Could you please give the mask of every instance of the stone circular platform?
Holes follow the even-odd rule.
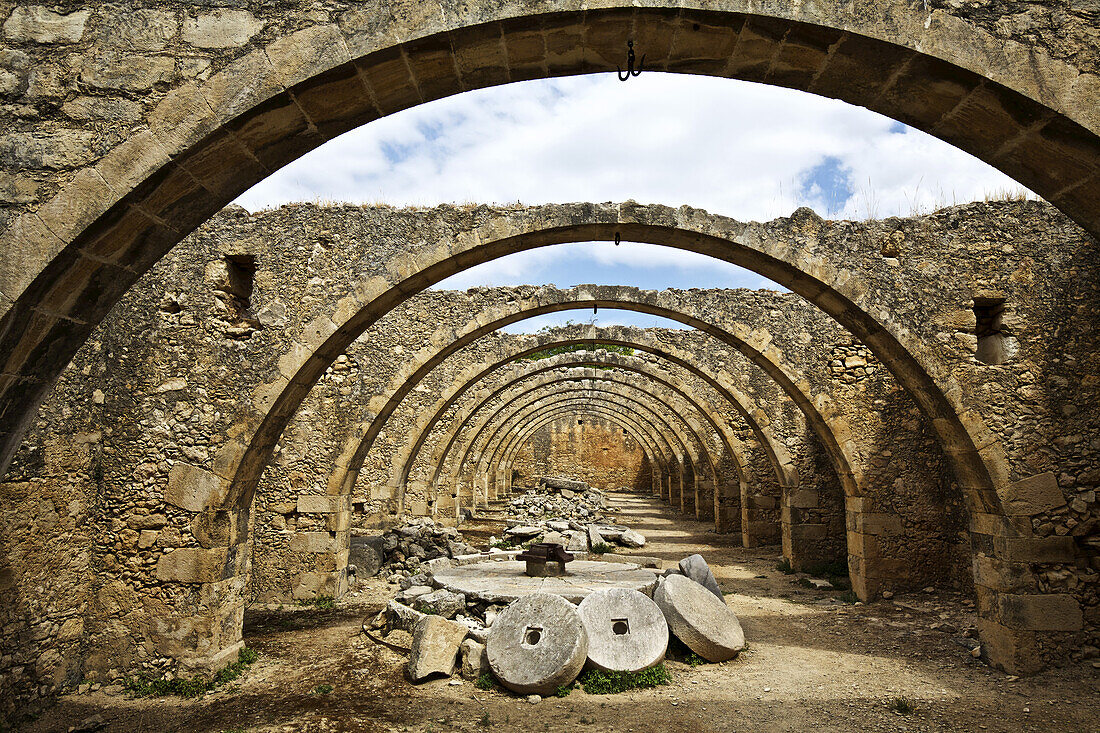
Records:
[[[478,600],[491,603],[509,603],[521,597],[536,593],[548,593],[563,597],[573,603],[578,603],[593,592],[611,588],[627,588],[651,595],[658,577],[651,571],[629,563],[615,563],[577,560],[567,564],[567,575],[559,577],[529,577],[524,573],[525,563],[520,561],[487,561],[443,569],[433,572],[433,586],[466,595],[467,600]]]

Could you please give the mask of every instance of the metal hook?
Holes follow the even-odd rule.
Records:
[[[636,58],[632,39],[627,42],[628,48],[627,69],[625,73],[617,65],[617,74],[620,81],[626,81],[631,77],[637,77],[642,73],[645,59],[645,55],[642,56],[641,60],[635,69],[635,62]]]
[[[614,238],[614,243],[617,247],[619,245],[621,241],[621,237],[619,232],[616,232]]]

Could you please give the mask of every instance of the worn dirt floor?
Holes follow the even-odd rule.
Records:
[[[533,705],[503,692],[477,690],[468,680],[452,686],[446,679],[414,686],[403,679],[404,656],[373,643],[360,633],[360,626],[396,591],[378,578],[330,611],[297,608],[247,616],[245,639],[261,656],[239,681],[199,699],[130,699],[117,688],[66,697],[24,729],[31,731],[63,731],[94,714],[102,715],[107,731],[166,733],[170,731],[563,731],[708,733],[712,731],[1063,731],[1100,731],[1100,671],[1090,662],[1020,680],[982,665],[965,646],[965,631],[975,620],[963,597],[948,593],[918,593],[865,605],[844,603],[837,592],[808,590],[776,569],[778,548],[742,549],[734,538],[708,532],[705,524],[684,519],[656,499],[618,493],[619,521],[643,532],[650,541],[636,553],[662,557],[667,567],[693,551],[705,555],[742,622],[749,647],[733,662],[695,667],[667,661],[673,680],[670,686],[619,695],[591,696],[580,691]],[[905,715],[894,709],[899,697],[912,703]]]

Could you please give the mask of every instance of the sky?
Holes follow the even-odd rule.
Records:
[[[626,201],[692,206],[742,220],[767,221],[806,205],[827,218],[861,219],[920,213],[1021,188],[1019,184],[979,160],[935,138],[863,108],[801,92],[728,79],[647,72],[624,83],[607,74],[524,82],[464,93],[397,113],[349,132],[293,162],[244,193],[236,202],[252,211],[305,200],[428,206],[444,203],[544,203]],[[625,242],[567,244],[519,253],[471,268],[438,284],[436,288],[461,289],[479,285],[557,284],[623,284],[655,289],[702,287],[782,288],[752,272],[707,257],[655,245]],[[595,320],[600,325],[679,326],[644,314],[601,309]],[[521,333],[568,320],[589,322],[592,313],[566,312],[515,324],[507,330]]]

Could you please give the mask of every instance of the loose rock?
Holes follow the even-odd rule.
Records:
[[[724,603],[724,596],[714,576],[704,558],[698,554],[694,554],[680,561],[679,567],[682,574],[704,587],[711,592]]]
[[[430,615],[423,617],[415,626],[413,632],[413,641],[408,664],[408,675],[415,683],[435,674],[441,674],[449,677],[454,673],[460,646],[467,635],[466,627],[438,616]]]
[[[717,599],[712,592],[696,582],[682,575],[670,575],[660,582],[654,593],[653,599],[663,613],[671,631],[693,651],[710,662],[720,662],[736,657],[745,644],[744,635],[737,616],[724,602]]]
[[[668,627],[661,609],[649,598],[638,591],[627,589],[610,589],[589,594],[581,603],[578,610],[589,638],[587,661],[598,669],[634,672],[648,668],[658,663],[664,658],[668,642]]]
[[[503,685],[517,693],[549,695],[574,680],[584,666],[588,648],[588,636],[576,607],[558,595],[532,594],[515,601],[500,613],[490,630],[487,645],[488,660],[493,672]]]

